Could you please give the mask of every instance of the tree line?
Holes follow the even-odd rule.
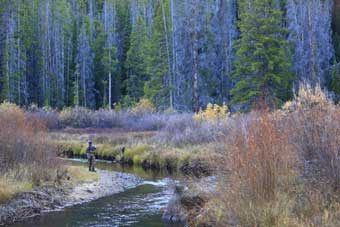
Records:
[[[24,106],[35,104],[61,109],[68,106],[81,106],[94,109],[99,108],[113,108],[117,105],[132,106],[142,98],[147,98],[160,110],[171,108],[184,111],[197,110],[208,103],[225,103],[236,109],[247,109],[255,105],[263,98],[270,106],[276,106],[292,97],[292,91],[299,81],[304,80],[325,85],[337,96],[340,90],[339,73],[335,66],[340,57],[339,18],[334,9],[339,6],[339,2],[331,0],[133,0],[15,0],[0,0],[0,101],[6,100]]]

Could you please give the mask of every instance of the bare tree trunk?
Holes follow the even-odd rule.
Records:
[[[192,92],[193,110],[194,112],[198,112],[199,110],[199,106],[198,87],[198,42],[197,25],[196,18],[198,18],[197,7],[197,1],[194,1],[193,9],[193,14],[192,16],[194,17],[193,24],[193,33],[192,37],[193,47],[193,71],[192,76],[193,74],[192,83]]]
[[[6,56],[7,54],[6,59],[6,70],[7,86],[7,99],[10,99],[7,101],[11,101],[10,85],[10,81],[9,62],[8,50],[9,38],[9,32],[7,32],[6,37],[6,53],[7,51]]]
[[[193,37],[193,68],[192,89],[193,95],[192,93],[193,103],[193,110],[194,112],[198,112],[199,110],[199,106],[198,87],[198,55],[197,33],[195,30]]]
[[[175,33],[174,8],[174,0],[171,0],[171,17],[172,35],[172,83],[171,85],[175,87],[174,84],[175,86],[176,76],[176,54],[175,47],[176,49]],[[170,97],[173,97],[169,99],[173,100],[172,101],[172,103],[171,107],[174,108],[174,92],[173,88],[171,88],[170,93]]]
[[[18,49],[18,54],[17,58],[18,64],[17,62],[18,66],[18,70],[19,72],[17,80],[18,80],[17,82],[18,86],[17,84],[18,88],[17,86],[18,92],[18,104],[20,107],[21,103],[21,85],[20,87],[21,81],[21,69],[20,69],[21,67],[20,60],[21,62],[20,57],[21,53],[20,44],[20,39],[19,37],[17,41]],[[18,19],[19,21],[20,21],[20,19]],[[19,22],[17,22],[19,23],[21,22]]]
[[[75,84],[76,82],[76,89],[75,87],[76,91],[76,98],[75,103],[76,101],[76,106],[78,109],[79,105],[79,94],[80,96],[79,91],[79,66],[76,67],[78,67],[77,71],[78,70],[76,73],[76,79]]]
[[[161,0],[162,8],[163,19],[164,27],[165,39],[166,43],[167,55],[168,64],[169,82],[169,87],[171,87],[173,86],[172,74],[171,70],[171,66],[170,53],[169,49],[168,32],[166,20],[166,16],[165,13],[164,4],[163,0]],[[172,88],[170,90],[170,107],[173,108],[173,95]]]
[[[82,68],[83,75],[82,75],[83,77],[83,104],[85,108],[87,107],[86,92],[86,81],[85,66],[86,63],[83,59],[82,66],[83,70]]]
[[[108,99],[109,108],[111,111],[112,103],[112,80],[111,69],[109,72],[109,85],[108,83],[109,89],[109,101]],[[109,50],[109,58],[111,62],[111,50]]]

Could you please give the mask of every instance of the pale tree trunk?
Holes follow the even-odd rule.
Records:
[[[311,57],[310,68],[311,74],[312,72],[311,78],[313,82],[314,83],[317,77],[316,67],[315,60],[315,52],[316,52],[314,43],[313,42],[313,37],[312,34],[309,38],[309,47],[311,51]],[[308,22],[309,30],[311,31],[313,27],[312,23],[313,23],[312,15],[311,14],[312,10],[310,9],[308,9]],[[307,7],[311,7],[309,4]]]
[[[169,81],[169,85],[171,88],[173,85],[172,74],[171,70],[171,66],[170,53],[169,49],[168,32],[166,18],[164,6],[164,4],[163,0],[161,0],[162,8],[163,19],[164,27],[165,38],[166,44],[167,53],[168,67]],[[170,107],[173,108],[173,95],[172,88],[170,90]]]
[[[78,109],[79,105],[79,94],[80,96],[79,91],[79,66],[77,66],[78,68],[78,72],[76,72],[76,106]]]
[[[8,49],[9,43],[9,32],[7,32],[6,37],[6,55],[7,53],[6,60],[6,70],[7,86],[7,97],[9,100],[7,101],[11,101],[10,84],[10,74],[9,69],[10,71],[9,62],[9,56],[8,52],[9,53]]]
[[[111,111],[112,103],[112,79],[111,70],[109,70],[109,85],[108,83],[109,89],[109,101],[108,99],[109,108]],[[109,50],[109,58],[111,62],[111,50]]]
[[[83,76],[82,74],[83,78],[83,104],[86,109],[87,106],[87,102],[86,97],[87,99],[86,92],[86,79],[85,66],[86,62],[83,60],[82,66],[83,70],[82,68]]]
[[[196,18],[198,18],[197,11],[197,1],[193,1],[194,5],[192,6],[193,8],[193,14],[192,16],[194,17],[193,22],[193,34],[192,38],[193,46],[193,69],[192,76],[193,74],[192,83],[192,92],[193,110],[194,112],[198,112],[199,110],[199,105],[198,86],[198,42],[197,25]]]
[[[18,85],[17,84],[18,94],[18,103],[20,107],[21,104],[21,85],[20,87],[21,79],[21,68],[20,70],[21,66],[20,57],[21,52],[20,45],[20,39],[19,37],[17,41],[18,49],[18,56],[17,56],[19,76],[17,83]],[[19,21],[18,23],[20,23]]]
[[[198,112],[199,110],[199,106],[198,87],[198,48],[197,37],[197,33],[195,30],[193,37],[193,72],[192,85],[192,89],[193,95],[192,93],[193,103],[193,110],[194,112]]]
[[[170,85],[174,86],[176,79],[176,56],[175,47],[176,49],[175,33],[174,8],[174,0],[171,0],[171,15],[172,37],[172,82],[171,80],[172,84]],[[170,99],[172,102],[171,108],[172,107],[173,109],[174,103],[174,91],[172,88],[170,91]]]
[[[66,106],[69,102],[69,86],[70,70],[70,65],[71,53],[72,55],[71,50],[71,37],[68,42],[67,49],[67,64],[66,68],[67,66],[66,77],[66,87],[65,94]]]

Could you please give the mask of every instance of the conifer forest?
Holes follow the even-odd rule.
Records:
[[[339,11],[340,1],[336,0],[157,0],[9,0],[1,0],[0,9],[0,101],[6,100],[22,106],[28,106],[33,103],[38,105],[61,109],[70,106],[81,106],[93,109],[105,107],[132,106],[142,98],[148,98],[159,110],[172,109],[184,111],[196,111],[210,103],[226,104],[236,110],[252,107],[262,97],[266,97],[269,104],[276,106],[291,98],[294,86],[300,81],[319,83],[331,90],[336,98],[340,93],[340,77],[337,63],[340,59],[340,18]]]

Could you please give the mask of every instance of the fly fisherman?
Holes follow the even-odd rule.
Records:
[[[89,171],[94,172],[95,172],[95,161],[96,163],[95,157],[95,153],[96,147],[92,145],[92,141],[90,141],[92,140],[88,141],[88,145],[87,152],[86,152],[88,160],[89,166]]]

